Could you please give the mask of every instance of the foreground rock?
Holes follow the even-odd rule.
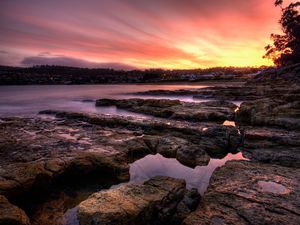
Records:
[[[206,125],[202,126],[182,123],[169,124],[169,122],[145,122],[112,117],[92,116],[84,114],[64,113],[58,115],[62,118],[49,121],[38,119],[7,118],[2,120],[0,131],[0,144],[1,150],[0,167],[0,194],[7,196],[17,196],[33,189],[41,189],[48,186],[56,179],[64,175],[75,177],[79,175],[104,171],[108,172],[121,181],[128,179],[128,164],[131,156],[141,157],[150,154],[160,153],[168,157],[177,157],[181,161],[194,166],[205,163],[210,159],[207,155],[227,154],[228,149],[235,149],[239,146],[241,138],[236,128],[217,125]]]
[[[86,180],[96,178],[101,183],[101,177],[109,178],[112,184],[127,181],[129,177],[129,163],[146,155],[159,153],[167,157],[177,158],[181,163],[193,167],[200,165],[207,165],[211,156],[216,157],[221,157],[233,149],[237,149],[240,144],[241,136],[236,128],[204,123],[202,124],[182,121],[158,120],[154,119],[150,121],[136,118],[130,118],[73,113],[47,111],[48,114],[56,115],[58,117],[28,118],[3,118],[0,123],[0,195],[4,196],[12,203],[19,206],[27,212],[32,200],[42,201],[37,196],[44,196],[49,191],[53,191],[53,186],[66,182],[73,184],[80,177],[83,184]],[[29,215],[33,224],[56,224],[56,220],[61,220],[67,207],[64,202],[74,198],[66,194],[63,200],[55,200],[48,203],[37,202],[36,205],[40,205],[39,209],[32,209],[33,213]],[[52,210],[54,204],[59,205],[56,210]],[[74,208],[74,203],[69,206]]]
[[[11,204],[4,196],[0,195],[0,225],[28,225],[30,224],[29,219],[23,210]]]
[[[300,218],[300,169],[289,168],[275,165],[255,163],[240,161],[233,161],[227,163],[222,167],[216,170],[213,175],[208,189],[204,196],[203,201],[196,211],[189,215],[183,224],[188,225],[213,224],[289,224],[294,225],[299,224]]]
[[[109,106],[114,105],[120,108],[139,113],[147,114],[155,116],[164,118],[184,120],[193,121],[216,121],[233,120],[234,116],[234,112],[237,107],[235,104],[229,102],[221,101],[213,101],[198,103],[181,102],[178,100],[156,99],[126,99],[122,100],[108,99],[100,99],[96,101],[96,106]]]
[[[115,134],[115,139],[128,137],[128,132],[120,129],[114,133],[108,129],[98,128],[89,124],[85,124],[79,121],[66,121],[59,119],[52,120],[15,118],[4,118],[0,123],[0,194],[6,197],[10,202],[23,208],[27,213],[30,206],[34,202],[38,203],[51,192],[56,183],[72,183],[80,177],[80,182],[84,183],[91,178],[97,176],[100,184],[107,176],[113,184],[129,180],[129,169],[127,161],[122,155],[120,149],[115,149],[112,145],[108,146],[106,144],[108,135]],[[11,204],[9,209],[6,203],[3,207],[1,202],[0,213],[4,219],[16,218],[17,220],[21,211],[26,215],[23,210],[17,211],[18,207]],[[61,224],[55,220],[58,216],[64,214],[65,207],[58,207],[56,204],[56,210],[52,210],[51,214],[43,215],[43,218],[51,218],[52,224]],[[34,222],[37,218],[30,217],[32,224],[45,224],[45,221]],[[60,204],[64,201],[56,201]],[[15,224],[11,222],[6,224]]]
[[[185,188],[185,182],[182,180],[177,180],[172,178],[160,177],[155,177],[141,185],[133,184],[122,185],[117,188],[96,193],[80,204],[78,211],[78,218],[81,225],[118,225],[161,224],[179,224],[191,211],[195,209],[200,198],[199,194],[194,195],[192,199],[187,199],[192,196]]]

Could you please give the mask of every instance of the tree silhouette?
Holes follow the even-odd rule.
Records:
[[[273,40],[273,44],[265,47],[266,51],[264,58],[268,58],[273,60],[274,64],[277,66],[285,66],[293,64],[300,62],[300,14],[299,10],[300,6],[300,2],[291,3],[286,7],[282,7],[283,0],[275,0],[275,6],[281,7],[282,13],[281,18],[279,22],[282,28],[283,34],[271,34],[271,39]]]

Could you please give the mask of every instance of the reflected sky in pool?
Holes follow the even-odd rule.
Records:
[[[187,188],[197,188],[200,194],[203,195],[209,183],[210,178],[214,170],[218,167],[224,165],[227,161],[232,160],[246,160],[240,152],[235,154],[228,153],[228,155],[222,159],[210,159],[208,166],[198,166],[194,169],[183,165],[175,159],[171,158],[166,158],[159,154],[153,155],[148,155],[141,159],[136,161],[130,165],[130,182],[137,183],[142,183],[147,180],[153,177],[158,176],[167,176],[181,179],[185,179],[187,184]]]

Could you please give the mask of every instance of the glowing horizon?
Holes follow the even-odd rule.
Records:
[[[104,0],[98,1],[92,0],[84,1],[74,0],[71,4],[66,1],[12,0],[0,2],[0,32],[0,64],[17,66],[21,65],[46,64],[50,63],[93,67],[144,68],[186,69],[197,68],[204,68],[222,66],[251,66],[272,65],[271,61],[262,58],[265,46],[270,43],[270,33],[280,33],[278,22],[280,16],[280,9],[274,7],[274,0],[265,1],[257,0],[242,1],[238,0],[214,0],[210,1],[198,0],[154,0],[150,1],[132,0]]]

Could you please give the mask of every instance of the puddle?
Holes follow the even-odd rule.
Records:
[[[286,194],[290,192],[286,187],[278,183],[271,181],[258,181],[258,185],[261,189],[264,192],[268,192],[276,194]]]
[[[66,211],[63,217],[63,225],[80,225],[78,220],[77,217],[77,212],[78,206],[75,207],[70,209],[69,209]]]
[[[234,121],[231,121],[227,120],[225,121],[224,121],[223,125],[226,126],[231,126],[236,127],[236,125]]]
[[[43,120],[48,121],[52,121],[57,119],[55,115],[40,114],[37,114],[37,117]]]
[[[70,140],[76,141],[78,139],[76,137],[70,134],[66,133],[62,133],[58,134],[58,136],[65,139]]]
[[[238,152],[240,153],[234,154],[230,153],[222,159],[210,159],[208,166],[198,166],[193,169],[183,165],[174,158],[166,158],[159,154],[153,155],[148,155],[145,157],[130,164],[130,182],[135,183],[142,183],[148,180],[153,177],[158,176],[167,176],[186,180],[188,190],[189,189],[194,188],[198,189],[199,193],[202,195],[206,190],[209,183],[210,178],[214,170],[218,167],[224,165],[227,161],[232,160],[248,160],[243,157],[242,153]]]

